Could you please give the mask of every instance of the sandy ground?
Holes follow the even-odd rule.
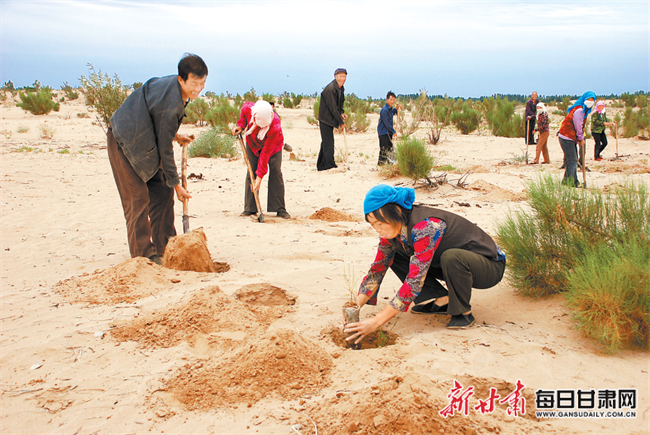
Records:
[[[190,229],[203,228],[213,259],[231,266],[223,273],[180,272],[129,258],[123,214],[105,150],[105,135],[91,118],[76,117],[88,110],[77,100],[48,115],[34,116],[5,103],[0,134],[2,239],[0,342],[1,395],[0,430],[3,434],[99,434],[174,433],[265,434],[404,433],[503,434],[542,433],[645,434],[650,433],[649,354],[634,350],[610,356],[576,330],[561,296],[536,301],[519,296],[506,280],[490,290],[476,290],[472,301],[477,326],[461,331],[446,330],[447,316],[432,318],[403,313],[392,329],[388,346],[349,351],[341,343],[341,307],[349,297],[346,276],[358,284],[374,258],[378,238],[362,217],[362,200],[367,189],[382,182],[411,186],[410,179],[385,180],[377,169],[376,114],[366,134],[348,134],[349,171],[321,174],[314,169],[320,141],[318,129],[305,122],[311,108],[280,110],[287,144],[291,144],[299,160],[291,160],[285,151],[283,166],[287,207],[294,219],[282,220],[268,213],[264,224],[243,216],[244,160],[190,158],[189,171],[204,177],[190,182]],[[497,222],[508,212],[523,207],[523,183],[544,172],[559,176],[562,154],[553,131],[550,142],[551,165],[514,164],[515,156],[523,155],[523,139],[496,138],[485,133],[462,136],[449,130],[431,151],[441,165],[452,165],[460,170],[447,175],[451,184],[471,168],[465,190],[446,184],[436,190],[416,189],[417,200],[459,213],[494,235]],[[535,391],[540,390],[638,390],[635,418],[535,419]],[[593,162],[593,140],[588,140],[589,185],[604,188],[626,176],[650,184],[650,144],[639,140],[620,139],[618,153],[626,156],[614,162],[615,142],[611,137],[602,162]],[[527,415],[509,416],[506,402],[485,415],[473,408],[495,388],[503,400],[521,381]],[[447,407],[455,379],[465,388],[474,387],[467,416],[460,411],[445,419],[438,413]],[[386,276],[377,307],[363,308],[362,318],[381,310],[398,287],[398,279]],[[347,214],[353,221],[309,219],[314,213],[327,207],[330,215]],[[55,130],[52,139],[41,139],[42,125]],[[181,205],[176,206],[178,232],[182,232]],[[181,131],[198,134],[203,129],[184,125]],[[337,150],[344,148],[343,136],[336,135]],[[557,130],[559,117],[553,116],[552,125]],[[262,204],[267,202],[263,183]]]

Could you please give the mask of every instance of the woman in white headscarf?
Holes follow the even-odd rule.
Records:
[[[259,190],[263,177],[269,173],[267,208],[267,212],[277,212],[277,216],[287,219],[291,218],[285,207],[284,184],[281,168],[284,140],[280,119],[268,102],[261,100],[255,103],[249,102],[244,103],[241,110],[241,114],[236,126],[232,131],[232,135],[237,135],[245,131],[246,145],[246,151],[253,170],[256,175],[254,186],[255,191]],[[242,216],[250,216],[258,213],[251,185],[250,177],[247,171],[245,190],[245,206]]]
[[[547,142],[549,135],[549,120],[544,103],[540,102],[537,105],[537,124],[535,131],[539,131],[539,137],[536,148],[536,153],[534,161],[530,164],[538,164],[540,155],[542,153],[544,160],[541,164],[549,164],[550,162]]]

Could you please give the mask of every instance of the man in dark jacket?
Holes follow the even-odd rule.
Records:
[[[539,101],[538,99],[537,92],[533,91],[530,99],[527,101],[525,113],[526,121],[526,131],[527,135],[526,140],[526,144],[537,144],[534,140],[534,132],[536,121],[536,115],[537,105]]]
[[[175,190],[179,201],[192,197],[180,184],[174,157],[172,140],[182,144],[192,141],[189,137],[178,133],[189,100],[197,98],[204,87],[208,72],[206,64],[198,55],[186,54],[178,64],[178,75],[150,79],[128,97],[113,115],[107,134],[107,146],[109,159],[120,196],[126,221],[129,248],[131,257],[148,257],[159,265],[169,238],[175,236],[173,195]]]
[[[334,140],[333,129],[338,128],[345,124],[347,116],[344,112],[343,107],[345,99],[343,86],[347,77],[347,71],[342,68],[337,68],[334,74],[335,79],[326,86],[321,94],[321,98],[318,118],[321,137],[322,140],[317,162],[317,170],[322,171],[337,168],[334,155]]]

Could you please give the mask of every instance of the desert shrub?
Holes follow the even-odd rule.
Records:
[[[19,107],[35,115],[44,115],[50,113],[52,110],[59,111],[60,105],[52,99],[53,96],[50,90],[46,89],[42,89],[38,91],[24,93],[20,92],[19,95],[21,102],[16,104]]]
[[[29,127],[25,126],[19,126],[17,129],[17,133],[25,133],[29,132]]]
[[[488,125],[495,136],[504,137],[524,137],[525,133],[525,123],[520,115],[515,114],[515,104],[506,99],[496,98],[490,98],[485,100],[489,100],[487,104],[488,107],[486,117]]]
[[[221,97],[216,97],[211,100],[209,109],[205,116],[205,118],[212,127],[220,127],[228,130],[230,124],[237,122],[240,112],[240,108],[232,105],[227,97],[223,96]]]
[[[412,137],[401,138],[397,141],[396,152],[396,156],[399,168],[401,174],[410,178],[415,181],[422,179],[429,180],[428,176],[435,163],[434,157],[430,155],[425,145],[423,140]]]
[[[367,118],[367,114],[362,112],[353,112],[348,114],[348,118],[345,122],[346,128],[349,131],[366,132],[370,124],[370,120]]]
[[[558,109],[561,111],[564,116],[566,116],[568,108],[570,105],[571,101],[571,97],[570,96],[566,96],[564,97],[563,97],[562,101],[557,104]]]
[[[209,110],[209,105],[205,100],[201,98],[197,98],[191,102],[186,106],[185,111],[186,117],[183,118],[183,123],[196,124],[202,126],[206,120],[206,117]]]
[[[400,171],[398,163],[387,163],[379,166],[379,172],[382,177],[387,179],[391,179],[396,178],[400,176]]]
[[[43,124],[39,126],[39,129],[41,134],[41,138],[48,139],[53,139],[54,134],[57,130],[53,127],[47,125],[47,124]]]
[[[648,107],[648,100],[647,95],[643,94],[639,94],[636,98],[636,106],[643,109]]]
[[[569,308],[573,310],[572,316],[578,327],[586,336],[598,340],[606,346],[606,350],[612,352],[622,348],[635,348],[649,349],[649,333],[650,327],[648,313],[650,309],[650,251],[646,245],[640,245],[636,239],[630,244],[622,245],[616,242],[610,246],[603,244],[599,245],[596,252],[586,256],[577,263],[568,280],[568,290],[566,296]]]
[[[274,95],[269,93],[263,93],[262,98],[262,100],[275,104],[276,100]]]
[[[318,121],[320,102],[320,96],[318,96],[313,106],[313,115],[315,116],[311,117],[311,116],[307,118],[307,122],[312,125],[318,125]]]
[[[131,87],[132,87],[134,91],[135,90],[141,87],[144,84],[141,82],[134,82]]]
[[[218,158],[216,157],[232,158],[238,155],[238,149],[234,138],[227,129],[219,127],[214,127],[201,133],[190,145],[188,151],[190,157],[197,157]]]
[[[635,107],[636,105],[636,95],[632,94],[626,92],[626,93],[621,94],[620,99],[623,101],[626,108],[630,107]]]
[[[450,120],[454,125],[462,134],[466,135],[476,130],[480,123],[482,116],[478,111],[471,108],[467,102],[463,103],[460,111],[455,111],[451,113]]]
[[[243,100],[246,102],[257,102],[259,98],[258,97],[254,88],[251,88],[251,90],[247,92],[243,95]]]
[[[609,133],[613,138],[617,138],[618,133],[617,133],[621,126],[622,119],[620,114],[618,112],[611,121],[616,125],[612,127],[608,127],[609,131]]]
[[[301,102],[303,98],[303,95],[300,94],[298,95],[291,93],[291,97],[293,105],[293,106],[297,107]]]
[[[0,89],[1,90],[4,92],[8,92],[11,93],[12,96],[15,96],[17,94],[17,90],[16,90],[12,81],[10,80],[8,81],[6,81]]]
[[[65,82],[61,87],[61,90],[65,92],[65,97],[69,100],[76,100],[79,96],[78,92],[75,91],[68,83],[69,82]]]
[[[499,243],[508,255],[509,280],[522,294],[539,297],[561,292],[566,293],[575,312],[574,317],[586,335],[595,336],[594,331],[600,331],[599,339],[610,349],[641,342],[648,348],[648,276],[650,253],[650,201],[647,186],[630,182],[608,194],[563,186],[560,181],[548,176],[529,183],[526,190],[531,211],[511,214],[497,228]],[[597,310],[602,309],[606,304],[611,315],[616,316],[619,323],[612,323],[612,316],[597,316]],[[632,330],[635,339],[627,339]],[[637,320],[645,314],[644,323]]]
[[[291,99],[287,97],[286,96],[283,100],[283,106],[286,108],[293,108],[294,106],[294,105]]]
[[[96,117],[100,126],[101,126],[105,133],[110,125],[110,119],[113,114],[120,106],[128,96],[127,86],[123,85],[116,73],[112,79],[106,74],[95,70],[92,64],[88,64],[89,72],[88,78],[82,75],[80,79],[81,85],[81,89],[86,98],[86,106],[96,112]]]
[[[650,111],[647,107],[639,110],[635,110],[631,107],[627,107],[625,110],[622,122],[623,132],[623,137],[629,138],[637,136],[648,137],[650,130]]]

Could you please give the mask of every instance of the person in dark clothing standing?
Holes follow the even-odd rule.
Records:
[[[346,325],[345,332],[351,334],[347,339],[358,343],[367,335],[373,332],[396,315],[407,310],[413,304],[412,313],[426,315],[452,315],[446,328],[457,329],[469,327],[475,322],[470,304],[472,288],[487,289],[497,285],[503,277],[506,265],[506,256],[489,235],[467,219],[453,213],[421,205],[414,205],[415,196],[414,189],[395,187],[383,184],[369,189],[364,201],[364,211],[366,220],[380,236],[378,251],[369,272],[360,285],[357,302],[359,308],[366,304],[376,305],[380,287],[387,271],[390,267],[403,283],[396,295],[384,309],[372,318]],[[445,280],[446,289],[438,280]]]
[[[107,147],[109,160],[120,196],[126,221],[129,248],[131,257],[147,257],[158,264],[162,264],[162,257],[169,238],[175,236],[173,195],[175,191],[179,200],[192,197],[180,184],[177,168],[174,160],[173,141],[183,144],[192,141],[187,135],[179,134],[178,130],[185,115],[185,107],[189,100],[196,99],[204,87],[208,72],[207,66],[199,56],[187,53],[178,64],[178,74],[150,79],[127,98],[112,116],[107,134]]]
[[[382,165],[389,162],[388,156],[393,152],[393,140],[396,134],[395,130],[393,127],[393,117],[401,107],[399,104],[394,108],[396,96],[392,91],[389,91],[386,98],[386,103],[381,110],[377,128],[379,139],[380,153],[379,151],[378,165]]]
[[[326,86],[321,94],[321,98],[318,118],[321,137],[321,144],[317,162],[317,170],[322,171],[337,168],[334,155],[334,138],[333,129],[338,128],[345,124],[347,117],[343,109],[345,98],[344,94],[345,90],[343,86],[347,77],[347,71],[342,68],[337,68],[334,74],[335,79]]]
[[[538,100],[537,92],[533,90],[531,97],[528,101],[526,105],[525,115],[526,119],[526,133],[527,131],[526,144],[529,145],[533,145],[537,143],[534,140],[534,133],[536,121],[536,115]]]

